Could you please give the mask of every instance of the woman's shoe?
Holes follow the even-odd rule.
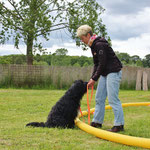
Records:
[[[113,132],[117,132],[124,131],[124,126],[122,125],[118,126],[114,126],[110,129],[107,131]]]
[[[91,126],[98,128],[101,128],[102,126],[103,125],[98,123],[92,122],[91,121]]]

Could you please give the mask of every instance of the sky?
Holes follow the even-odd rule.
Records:
[[[103,14],[101,15],[103,22],[106,26],[107,32],[111,39],[112,43],[112,48],[116,51],[120,52],[121,53],[127,53],[131,56],[136,55],[140,56],[142,58],[148,54],[150,54],[150,0],[97,0],[97,1],[105,10]],[[56,49],[61,48],[66,48],[68,51],[68,55],[76,56],[78,55],[79,56],[83,55],[85,56],[92,57],[92,55],[90,49],[88,51],[84,51],[79,47],[76,46],[75,41],[74,41],[70,38],[69,38],[67,34],[63,34],[63,31],[58,31],[56,32],[51,34],[50,41],[46,42],[41,38],[39,39],[47,49],[47,53],[48,52],[54,53]],[[19,54],[26,54],[26,46],[24,45],[19,45],[19,49],[15,49],[13,45],[13,41],[9,41],[8,43],[4,45],[0,45],[0,55]]]

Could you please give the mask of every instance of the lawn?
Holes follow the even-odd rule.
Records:
[[[24,126],[29,122],[34,121],[45,121],[49,112],[52,107],[56,102],[65,92],[65,90],[42,90],[4,89],[0,89],[0,149],[5,150],[58,150],[56,149],[63,150],[110,150],[108,149],[115,150],[141,150],[142,148],[128,146],[100,139],[83,131],[76,127],[75,129],[68,129],[46,128],[28,128]],[[150,112],[150,106],[133,106],[124,108],[125,124],[125,131],[120,133],[123,134],[141,137],[150,138],[150,118],[149,120]],[[119,97],[123,103],[132,102],[150,102],[150,92],[138,91],[120,91]],[[112,127],[113,123],[113,115],[112,110],[106,110],[105,117],[105,121],[103,125],[103,129],[106,130]],[[81,106],[82,110],[87,110],[86,94],[83,98]],[[95,95],[95,90],[94,93],[91,106],[92,109],[95,105],[94,97]],[[108,104],[108,101],[105,102]]]

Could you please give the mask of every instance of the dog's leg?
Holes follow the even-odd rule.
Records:
[[[74,120],[72,123],[71,121],[68,125],[68,128],[74,128],[75,126]]]

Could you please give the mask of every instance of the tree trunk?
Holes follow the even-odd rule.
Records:
[[[33,36],[28,36],[27,43],[27,65],[33,65],[33,52],[32,54],[33,48]]]

